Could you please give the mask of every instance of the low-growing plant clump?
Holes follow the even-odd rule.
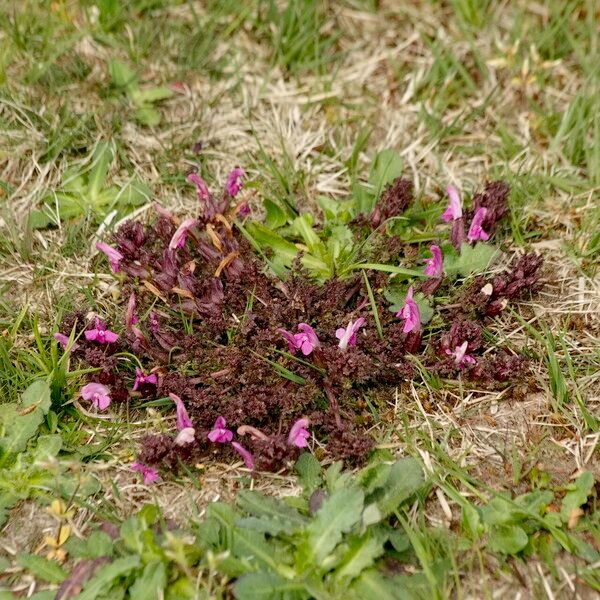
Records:
[[[149,222],[128,221],[115,232],[111,243],[97,243],[118,279],[124,304],[122,322],[108,325],[99,317],[76,313],[64,318],[56,340],[82,364],[98,369],[81,390],[81,397],[103,411],[113,402],[169,398],[177,412],[177,432],[149,434],[142,442],[136,468],[148,483],[158,478],[157,466],[173,467],[212,451],[240,454],[249,469],[273,470],[289,464],[313,438],[316,451],[337,459],[362,462],[374,444],[370,429],[387,414],[394,387],[420,374],[473,381],[478,385],[507,386],[525,373],[526,360],[511,348],[494,349],[487,340],[486,325],[510,303],[528,295],[540,285],[541,257],[526,253],[493,277],[482,275],[499,250],[490,244],[508,210],[509,187],[503,182],[488,183],[473,199],[471,208],[464,208],[457,190],[450,185],[447,211],[415,201],[411,182],[401,178],[395,155],[386,150],[375,159],[370,187],[356,188],[352,200],[338,204],[322,198],[323,221],[316,227],[311,217],[268,202],[266,224],[249,220],[248,195],[241,193],[245,173],[238,168],[231,172],[222,195],[213,195],[197,172],[187,177],[197,190],[199,213],[183,220],[156,204],[156,218]],[[435,242],[424,247],[409,234],[415,230],[426,231],[420,238]]]

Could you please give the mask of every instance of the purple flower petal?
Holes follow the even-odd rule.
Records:
[[[462,208],[459,194],[457,189],[453,186],[449,185],[446,190],[449,197],[449,202],[448,206],[446,210],[442,215],[442,219],[447,222],[452,220],[456,220],[462,217]]]
[[[405,322],[403,330],[404,333],[408,333],[419,330],[421,326],[420,313],[418,306],[413,299],[413,290],[412,286],[408,290],[405,302],[403,306],[396,316],[405,319]]]
[[[195,441],[195,429],[192,427],[188,427],[181,429],[177,435],[174,440],[175,445],[182,446],[190,444]]]
[[[99,383],[92,382],[87,384],[80,389],[80,395],[84,400],[91,401],[93,406],[100,410],[104,410],[111,404],[110,392],[109,388]]]
[[[336,338],[340,340],[338,345],[340,349],[345,350],[349,346],[355,346],[357,342],[357,336],[358,330],[365,324],[365,319],[361,317],[354,322],[351,320],[346,328],[340,328],[335,331]]]
[[[131,470],[137,472],[141,473],[143,476],[145,486],[156,482],[160,480],[160,477],[156,469],[147,466],[141,463],[136,462],[131,464]]]
[[[252,454],[245,448],[240,444],[236,442],[232,442],[232,447],[239,453],[242,458],[244,462],[246,467],[250,470],[254,470],[254,458]]]
[[[190,229],[194,227],[198,224],[198,220],[194,218],[190,218],[183,221],[179,226],[173,235],[168,247],[169,249],[173,250],[184,246]]]
[[[107,257],[111,266],[111,270],[116,274],[120,269],[120,261],[124,258],[123,254],[114,248],[107,244],[103,242],[96,243],[96,248],[100,251],[104,253]]]
[[[56,341],[60,344],[63,350],[66,350],[67,347],[69,342],[69,337],[61,333],[57,332],[53,336]],[[73,344],[70,351],[75,351],[78,347],[79,349],[79,344],[73,342]]]
[[[183,402],[180,397],[172,393],[169,393],[169,397],[175,402],[176,406],[177,422],[177,427],[179,431],[186,428],[193,428],[193,424],[188,414]]]
[[[235,167],[228,175],[226,183],[225,188],[227,192],[230,196],[234,197],[238,194],[241,189],[243,185],[243,180],[245,173],[243,169],[239,167]]]
[[[214,443],[226,443],[230,442],[233,438],[233,432],[226,428],[226,420],[222,416],[218,416],[214,424],[213,429],[209,432],[207,436],[210,441]]]
[[[310,438],[310,434],[307,428],[311,422],[306,418],[300,418],[291,427],[288,437],[288,444],[293,445],[299,448],[304,448],[308,446],[308,439]]]
[[[430,250],[432,254],[432,258],[425,259],[426,267],[424,271],[425,274],[431,277],[439,278],[443,276],[443,255],[440,247],[436,245],[430,246]]]
[[[210,193],[207,185],[205,181],[196,173],[192,173],[187,176],[187,182],[194,184],[196,187],[197,196],[200,201],[207,201],[210,197]]]
[[[471,242],[480,241],[478,240],[487,241],[489,238],[489,234],[482,229],[482,225],[487,215],[487,209],[482,207],[478,209],[475,213],[471,225],[467,234],[467,239]]]

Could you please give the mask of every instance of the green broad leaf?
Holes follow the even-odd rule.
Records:
[[[156,88],[142,89],[136,89],[131,92],[131,99],[137,106],[141,106],[147,103],[153,103],[168,99],[174,96],[174,92],[168,87],[154,87]]]
[[[262,202],[266,212],[265,221],[266,227],[270,229],[276,229],[283,226],[287,223],[287,216],[284,210],[271,200],[266,199]]]
[[[355,536],[350,538],[348,542],[348,548],[344,554],[340,563],[335,571],[335,575],[340,578],[352,580],[357,577],[367,568],[373,565],[376,559],[384,553],[385,536],[373,533],[367,533],[360,537]]]
[[[304,527],[309,521],[295,509],[287,505],[281,500],[276,498],[265,496],[259,492],[248,490],[241,490],[236,499],[236,503],[240,509],[256,517],[260,517],[266,520],[273,520],[285,526],[290,533],[297,529]]]
[[[61,220],[76,218],[85,214],[91,209],[92,205],[89,196],[80,195],[76,195],[59,192],[55,192],[51,197],[46,197],[45,201],[51,206],[57,206],[58,213]]]
[[[40,229],[44,229],[54,224],[53,218],[43,210],[34,210],[29,213],[28,217],[27,224],[28,229],[35,230]]]
[[[39,380],[32,383],[23,393],[19,404],[12,404],[0,405],[0,455],[8,456],[25,450],[30,439],[34,437],[50,408],[51,403],[49,386],[45,381]]]
[[[390,303],[389,310],[395,313],[401,310],[406,300],[407,288],[403,287],[401,288],[391,285],[384,290],[384,296]],[[419,309],[421,323],[426,324],[431,321],[435,312],[433,307],[431,306],[430,299],[420,292],[417,292],[414,296],[414,300]]]
[[[303,452],[295,463],[295,469],[299,477],[299,483],[302,487],[305,493],[310,493],[320,486],[322,481],[321,476],[321,466],[318,460],[309,452]]]
[[[323,195],[316,197],[316,202],[323,212],[327,223],[345,223],[350,220],[353,201],[341,201]]]
[[[167,575],[165,565],[162,561],[152,561],[147,564],[142,572],[141,576],[137,577],[134,583],[129,589],[129,598],[132,600],[162,600],[165,587],[167,583]]]
[[[33,453],[33,458],[34,462],[45,462],[55,458],[62,448],[62,437],[58,434],[47,435],[39,436],[36,447]]]
[[[413,458],[404,458],[394,463],[391,468],[387,480],[368,497],[368,504],[363,515],[363,527],[367,526],[380,521],[395,512],[401,504],[417,492],[424,485],[424,474],[419,462]]]
[[[99,569],[93,578],[86,583],[81,593],[76,596],[77,600],[93,600],[105,594],[107,589],[117,580],[128,575],[134,570],[140,567],[140,557],[131,555],[117,559],[110,564],[104,566]]]
[[[17,564],[26,569],[37,578],[50,583],[61,583],[67,576],[67,572],[56,562],[34,554],[22,552],[17,555]]]
[[[284,557],[281,553],[275,552],[275,548],[265,540],[264,534],[247,529],[235,528],[232,537],[232,546],[231,550],[236,557],[254,562],[261,568],[267,568],[276,570],[279,564],[284,562]]]
[[[403,171],[403,161],[400,155],[395,150],[389,149],[378,152],[372,164],[369,178],[369,182],[375,190],[375,197],[378,198],[386,185],[390,184],[397,178],[401,176]]]
[[[464,242],[461,246],[460,255],[447,253],[444,260],[444,272],[449,276],[454,276],[458,275],[466,277],[473,273],[480,273],[485,272],[499,253],[499,249],[495,246],[482,242],[479,242],[473,246]]]
[[[349,266],[347,270],[357,270],[362,269],[380,271],[386,272],[395,275],[402,275],[406,277],[421,277],[419,278],[427,277],[422,273],[424,272],[392,265],[373,263],[356,263]]]
[[[311,253],[315,254],[316,253],[322,254],[326,251],[323,243],[313,228],[313,221],[312,216],[308,213],[304,213],[293,220],[291,227],[293,232],[300,237],[301,237]]]
[[[268,247],[285,259],[287,266],[291,265],[298,252],[297,248],[293,243],[288,241],[262,224],[254,221],[247,224],[245,228],[259,246],[263,248]]]
[[[114,543],[108,534],[101,531],[94,531],[87,539],[83,540],[75,536],[71,536],[65,545],[65,549],[70,556],[78,558],[93,559],[103,557],[109,557],[113,555],[114,549]]]
[[[357,183],[352,186],[352,194],[354,209],[353,216],[357,216],[361,214],[367,215],[371,213],[374,207],[377,198],[372,191],[363,185]]]
[[[361,574],[351,587],[349,597],[353,600],[364,600],[368,599],[381,600],[411,600],[416,597],[403,586],[399,586],[393,579],[384,576],[376,569],[368,569]]]
[[[568,522],[573,510],[579,508],[586,503],[594,487],[595,483],[594,474],[590,471],[584,471],[579,475],[575,481],[567,487],[567,492],[563,499],[560,512],[563,522]]]
[[[504,554],[515,555],[526,547],[528,542],[528,536],[524,529],[517,525],[505,525],[492,528],[489,535],[489,542],[488,546],[491,551]]]
[[[356,477],[357,482],[363,489],[367,497],[377,489],[383,487],[389,478],[392,467],[392,464],[384,462],[375,462],[377,463],[370,464],[360,470]]]
[[[306,530],[308,535],[306,542],[308,547],[302,549],[314,558],[314,564],[320,564],[342,539],[342,535],[350,530],[359,522],[363,508],[364,498],[364,492],[357,488],[347,488],[337,491],[325,499],[321,507],[316,513],[314,518]]]
[[[88,174],[88,193],[91,204],[95,204],[98,197],[106,181],[110,167],[114,158],[114,150],[112,144],[105,142],[99,142],[95,147],[92,158],[91,168]]]
[[[149,104],[144,104],[137,109],[134,114],[136,120],[143,125],[149,127],[153,127],[157,126],[160,122],[161,118],[159,111]]]
[[[114,85],[129,92],[137,87],[137,75],[129,67],[119,60],[113,59],[109,64],[109,72]]]
[[[135,178],[130,181],[121,189],[115,188],[117,191],[115,195],[115,199],[120,206],[138,206],[150,201],[152,197],[152,192],[149,186],[143,182],[139,178]]]
[[[304,600],[312,597],[306,590],[303,584],[285,579],[276,573],[259,571],[257,572],[244,575],[237,580],[233,587],[234,597],[240,600]]]

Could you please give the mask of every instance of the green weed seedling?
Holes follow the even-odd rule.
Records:
[[[155,105],[160,102],[173,96],[174,92],[170,89],[165,87],[140,88],[137,76],[129,67],[120,61],[115,59],[110,62],[109,69],[113,84],[118,91],[126,95],[134,109],[134,117],[141,124],[150,127],[154,127],[160,124],[161,116]]]
[[[93,218],[102,217],[111,210],[117,210],[121,216],[130,208],[147,202],[150,197],[150,188],[134,175],[124,186],[107,185],[108,174],[115,156],[115,148],[113,143],[100,141],[96,145],[90,157],[81,165],[75,165],[65,170],[61,178],[61,185],[57,190],[47,193],[43,200],[43,209],[31,211],[29,218],[29,227],[34,230],[57,224],[67,220],[89,215]]]

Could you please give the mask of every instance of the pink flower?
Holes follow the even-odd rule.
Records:
[[[477,240],[487,241],[489,238],[489,234],[485,232],[482,228],[482,224],[485,219],[487,215],[487,209],[483,207],[477,210],[473,218],[471,225],[467,234],[467,238],[470,242],[479,241]]]
[[[132,326],[138,323],[139,319],[136,313],[136,296],[134,292],[132,292],[129,298],[127,307],[126,311],[125,320],[126,329],[128,330],[132,328]]]
[[[238,194],[241,189],[243,185],[243,180],[245,173],[243,169],[239,167],[235,167],[229,174],[227,178],[225,188],[227,192],[230,196],[234,197]]]
[[[196,173],[190,173],[187,177],[187,181],[195,185],[196,187],[197,196],[200,201],[207,201],[210,197],[210,193],[207,186],[206,182]]]
[[[195,429],[192,427],[187,427],[182,429],[181,429],[177,435],[174,440],[175,445],[182,446],[195,442]]]
[[[107,329],[105,324],[98,318],[95,319],[95,329],[87,330],[84,333],[86,340],[91,341],[95,341],[101,344],[115,343],[119,337],[119,335]]]
[[[400,311],[395,316],[405,319],[405,322],[403,332],[406,333],[419,330],[421,326],[419,307],[413,299],[413,287],[411,286],[408,290],[404,304]]]
[[[133,389],[134,392],[142,386],[142,385],[147,384],[156,385],[158,382],[157,374],[153,373],[149,375],[145,375],[141,369],[137,368],[135,370],[136,375]]]
[[[232,442],[232,447],[239,453],[242,458],[244,462],[246,467],[250,470],[254,470],[254,458],[252,454],[240,444],[236,442]]]
[[[61,333],[57,332],[53,336],[55,340],[59,343],[63,350],[66,350],[69,341],[69,337]],[[71,348],[71,351],[75,351],[79,346],[80,345],[74,342]]]
[[[169,393],[169,397],[175,402],[176,406],[177,422],[177,427],[179,431],[180,431],[186,428],[193,428],[193,424],[182,401],[180,397],[172,393]]]
[[[320,345],[318,338],[313,328],[309,325],[305,323],[301,323],[298,325],[299,333],[293,334],[281,328],[277,330],[288,342],[289,351],[293,353],[300,349],[305,356],[310,355],[314,349]]]
[[[430,250],[432,254],[432,258],[425,259],[426,266],[424,272],[427,275],[436,278],[441,278],[443,275],[443,256],[440,247],[436,245],[430,246]]]
[[[194,218],[188,218],[181,223],[175,232],[169,244],[169,249],[175,249],[180,248],[184,246],[190,229],[194,227],[198,224],[198,220]]]
[[[233,438],[233,432],[226,428],[226,420],[222,416],[218,416],[214,424],[213,429],[209,432],[207,437],[211,442],[216,443],[226,443],[230,442]]]
[[[111,404],[110,392],[108,388],[102,384],[93,382],[87,384],[80,389],[80,394],[83,399],[91,402],[94,407],[100,410],[104,410]]]
[[[471,356],[467,354],[468,342],[466,341],[458,347],[457,345],[454,351],[447,349],[446,352],[447,354],[455,357],[455,362],[458,368],[462,369],[467,364],[475,364],[476,360]]]
[[[349,346],[355,346],[357,342],[357,332],[365,324],[365,319],[361,317],[354,322],[351,320],[346,328],[340,328],[335,331],[336,338],[340,340],[338,345],[340,349],[345,350]]]
[[[142,474],[144,479],[144,484],[149,485],[156,482],[160,480],[157,470],[141,463],[136,462],[131,465],[131,470]]]
[[[310,437],[310,432],[306,429],[309,425],[309,419],[305,418],[300,418],[291,427],[288,437],[288,444],[293,445],[299,448],[304,448],[308,446],[308,440]]]
[[[246,202],[242,202],[239,206],[237,212],[238,215],[243,218],[243,217],[247,217],[251,212],[250,205]]]
[[[453,185],[449,185],[446,190],[449,197],[449,203],[447,208],[445,212],[443,213],[442,218],[445,222],[452,220],[456,220],[462,218],[462,208],[460,199],[458,191]]]
[[[103,242],[96,243],[96,248],[107,256],[112,270],[116,274],[120,269],[120,261],[124,258],[123,254],[114,248],[107,244]]]

